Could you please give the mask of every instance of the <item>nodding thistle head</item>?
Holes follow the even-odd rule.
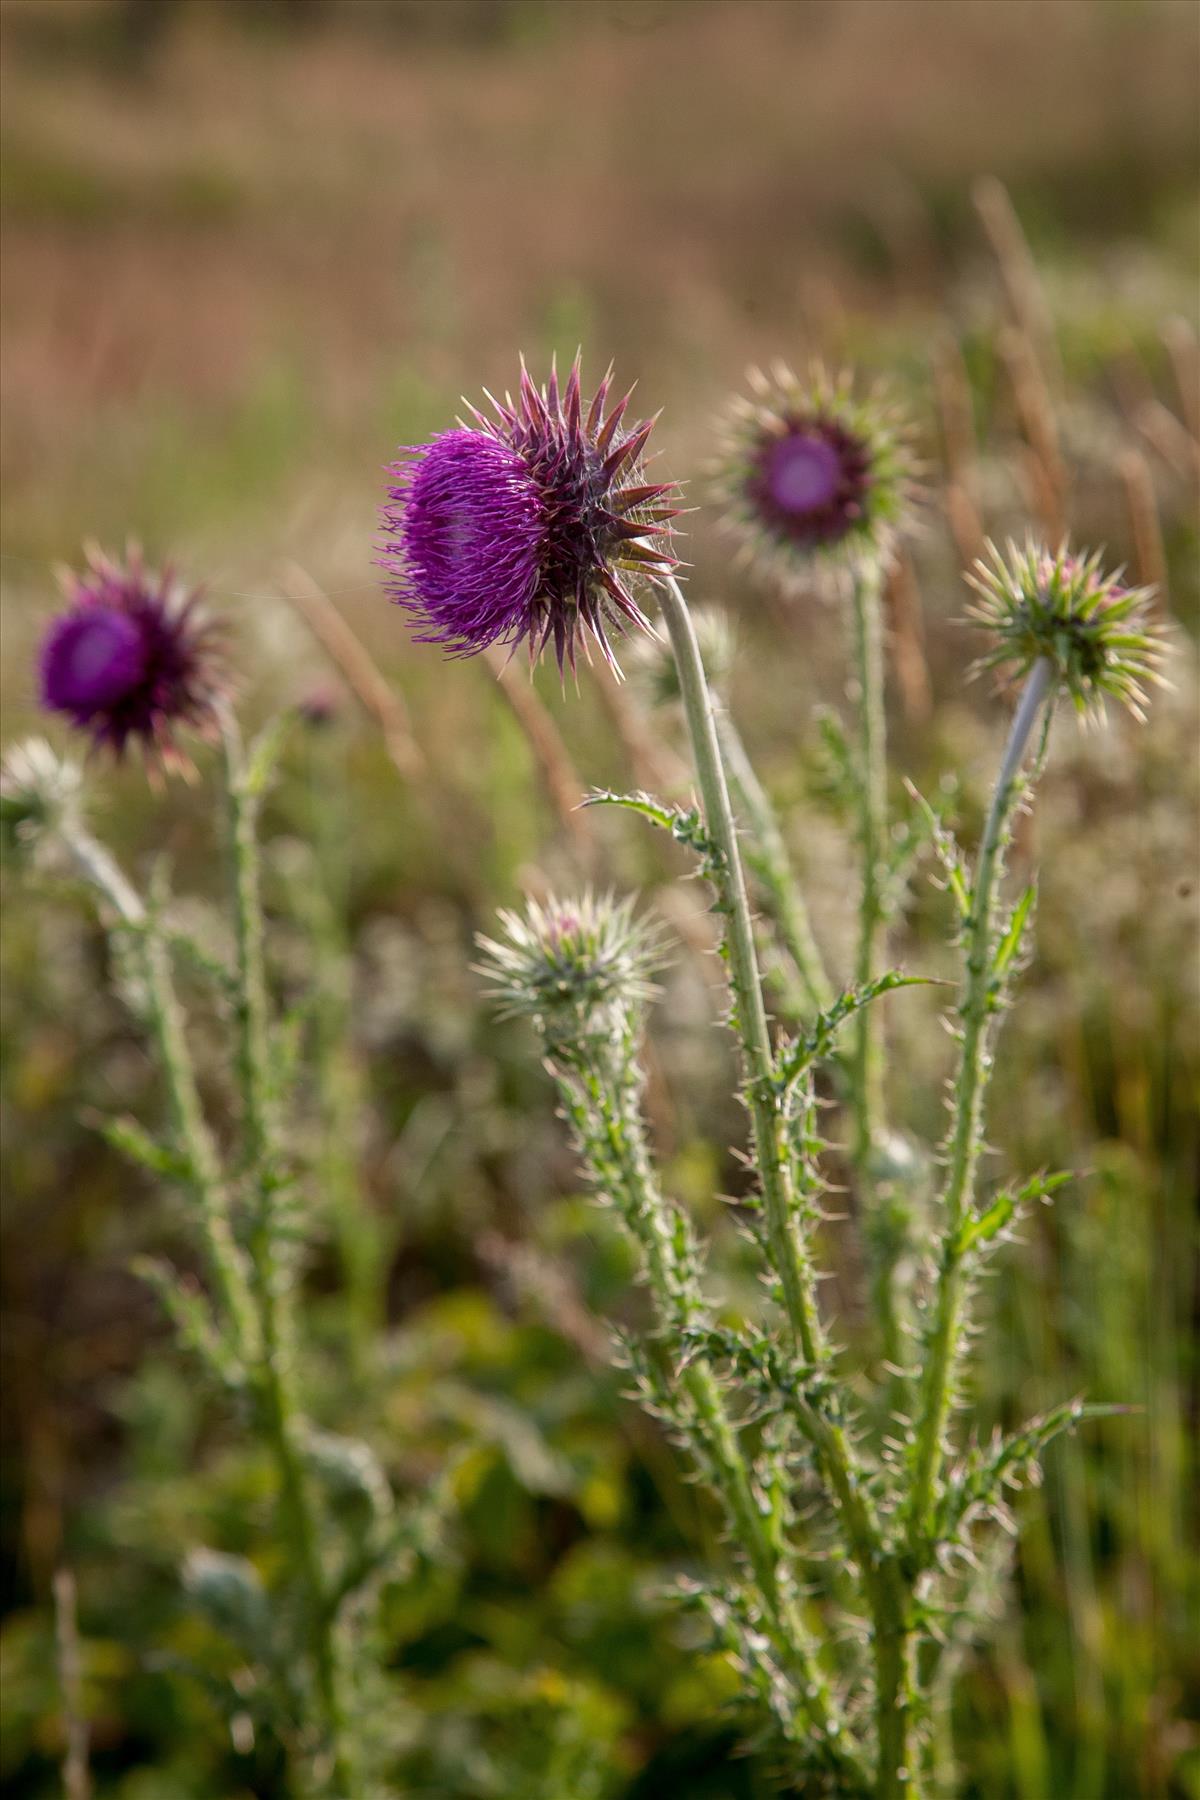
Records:
[[[1099,553],[1075,554],[1063,544],[1054,554],[1031,539],[1021,549],[1010,540],[1005,556],[988,542],[990,561],[980,560],[967,578],[978,597],[967,613],[991,635],[992,647],[977,661],[976,670],[994,669],[1004,682],[1020,682],[1040,659],[1048,659],[1057,671],[1059,684],[1082,716],[1101,716],[1105,696],[1112,696],[1142,720],[1148,685],[1163,683],[1158,670],[1165,649],[1161,629],[1149,617],[1152,589],[1124,585],[1120,573],[1104,574]]]
[[[615,1016],[635,1013],[657,992],[651,975],[661,964],[661,941],[656,930],[634,915],[632,899],[620,900],[586,890],[579,897],[564,899],[549,897],[544,904],[529,898],[523,913],[505,910],[498,915],[502,934],[496,939],[480,936],[477,942],[485,957],[478,970],[490,980],[502,1017],[527,1016],[554,1047],[607,1033]]]
[[[782,364],[774,364],[769,374],[756,369],[748,375],[753,394],[732,401],[722,423],[722,443],[715,469],[715,495],[750,558],[766,575],[790,585],[813,578],[824,568],[886,558],[910,500],[913,464],[890,409],[878,393],[856,400],[849,375],[832,377],[818,365],[804,382]]]
[[[12,747],[5,756],[0,771],[0,837],[5,849],[39,858],[60,839],[62,834],[80,821],[82,810],[82,774],[78,764],[61,758],[45,739],[34,737]]]
[[[670,548],[674,484],[645,482],[641,463],[654,420],[623,426],[632,390],[607,411],[612,369],[584,409],[578,356],[562,392],[554,369],[546,386],[537,388],[522,364],[518,398],[491,402],[495,419],[469,407],[470,421],[410,450],[389,471],[392,483],[383,512],[382,565],[389,575],[389,594],[416,621],[416,641],[442,643],[452,654],[473,655],[493,644],[528,643],[531,663],[552,641],[560,670],[574,664],[580,633],[591,633],[609,664],[615,666],[607,630],[651,629],[636,597],[644,583],[664,580],[677,564]]]
[[[75,726],[120,756],[132,740],[166,766],[187,766],[175,737],[182,726],[205,734],[213,729],[224,682],[217,629],[200,613],[199,593],[182,590],[170,571],[149,572],[136,547],[130,547],[123,565],[90,548],[84,572],[63,575],[67,607],[51,621],[40,650],[41,699],[45,709],[65,714]]]

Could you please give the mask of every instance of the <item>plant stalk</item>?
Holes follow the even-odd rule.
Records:
[[[255,1211],[249,1242],[253,1293],[259,1316],[261,1352],[258,1374],[261,1414],[279,1476],[282,1516],[308,1602],[309,1647],[323,1719],[333,1800],[354,1800],[361,1791],[349,1742],[334,1618],[320,1552],[319,1531],[306,1477],[300,1438],[302,1423],[291,1376],[284,1293],[278,1265],[277,1169],[271,1117],[270,1049],[257,838],[257,793],[250,791],[240,737],[231,714],[222,720],[229,807],[232,894],[237,948],[237,1075],[242,1104],[244,1164],[255,1189]]]
[[[1054,664],[1042,657],[1031,668],[1014,715],[979,849],[967,928],[965,989],[960,1011],[962,1030],[946,1178],[942,1194],[943,1235],[930,1348],[923,1375],[908,1529],[909,1556],[918,1554],[929,1530],[961,1342],[961,1318],[964,1278],[962,1251],[958,1248],[960,1227],[972,1207],[983,1140],[984,1103],[991,1066],[989,1028],[998,998],[994,971],[997,896],[1012,815],[1021,791],[1020,769],[1040,711],[1047,703],[1046,726],[1053,706]]]
[[[188,1181],[196,1202],[208,1268],[239,1359],[249,1356],[255,1335],[244,1259],[232,1229],[229,1200],[214,1142],[203,1112],[186,1037],[183,1012],[174,988],[169,949],[141,898],[109,852],[81,824],[63,827],[64,841],[84,877],[102,894],[134,937],[160,1066],[163,1072],[173,1132],[187,1166]]]

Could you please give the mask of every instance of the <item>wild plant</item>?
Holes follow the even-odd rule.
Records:
[[[992,1190],[981,1183],[987,1095],[999,1027],[1029,945],[1036,889],[1007,892],[1005,855],[1044,770],[1059,700],[1090,717],[1110,696],[1138,715],[1161,656],[1149,595],[1068,546],[1011,545],[971,574],[988,667],[1019,691],[978,848],[969,861],[945,816],[914,791],[898,813],[887,771],[883,597],[890,561],[913,507],[913,469],[904,432],[878,393],[859,400],[849,381],[772,371],[726,417],[715,494],[754,569],[785,593],[818,591],[847,625],[854,698],[852,729],[825,720],[826,748],[855,820],[858,874],[851,963],[838,970],[821,947],[772,802],[710,677],[675,555],[676,488],[645,470],[652,421],[633,423],[608,374],[585,405],[577,361],[565,382],[533,383],[404,455],[392,471],[379,558],[417,639],[458,655],[553,652],[559,671],[575,673],[581,648],[616,669],[615,640],[631,632],[649,644],[655,680],[682,708],[695,778],[692,804],[602,790],[589,803],[627,809],[687,850],[710,890],[747,1135],[747,1181],[735,1204],[764,1278],[761,1308],[734,1308],[686,1211],[665,1193],[646,1120],[644,1034],[664,938],[628,901],[594,891],[533,898],[482,940],[483,969],[503,1011],[533,1021],[586,1177],[635,1245],[651,1323],[618,1345],[633,1388],[716,1499],[729,1540],[722,1565],[680,1587],[733,1664],[747,1716],[770,1744],[783,1791],[918,1800],[953,1788],[945,1712],[959,1644],[982,1624],[1010,1522],[1008,1491],[1031,1479],[1050,1440],[1099,1409],[1070,1399],[1011,1433],[983,1441],[964,1402],[976,1282],[1030,1207],[1060,1191],[1067,1176],[1043,1171]],[[125,1118],[105,1125],[111,1143],[188,1198],[208,1281],[203,1292],[157,1264],[144,1266],[184,1344],[244,1429],[268,1448],[276,1476],[279,1545],[269,1580],[250,1561],[198,1550],[185,1572],[189,1591],[245,1659],[230,1713],[262,1716],[290,1747],[296,1788],[345,1800],[380,1791],[378,1681],[367,1623],[377,1586],[422,1541],[431,1509],[400,1505],[370,1447],[316,1428],[307,1415],[299,1284],[306,1230],[290,1139],[306,1020],[271,1008],[265,965],[257,816],[287,728],[277,720],[245,747],[230,699],[226,648],[198,601],[130,555],[123,564],[93,556],[42,643],[42,702],[100,748],[143,747],[157,768],[181,767],[188,730],[219,745],[233,954],[225,960],[176,922],[162,872],[140,893],[87,823],[81,771],[38,739],[11,753],[3,781],[6,830],[30,858],[82,881],[95,897],[162,1074],[171,1127],[157,1139]],[[890,1114],[894,1090],[879,1002],[926,979],[889,965],[886,942],[921,854],[937,860],[961,965],[952,1018],[957,1058],[945,1140],[919,1153]],[[874,1341],[857,1363],[841,1345],[843,1324],[821,1297],[827,1197],[838,1164],[850,1167]],[[176,975],[185,966],[221,1009],[239,1126],[236,1143],[222,1142],[205,1109]],[[931,1204],[921,1189],[929,1168],[940,1171]],[[843,1142],[824,1139],[831,1104]]]
[[[1032,1478],[1051,1439],[1100,1410],[1073,1400],[984,1444],[961,1413],[976,1279],[1028,1210],[1068,1179],[1050,1172],[980,1192],[987,1090],[999,1024],[1027,950],[1036,889],[1006,894],[1005,852],[1046,764],[1053,714],[1062,695],[1089,716],[1111,695],[1138,715],[1161,658],[1147,593],[1103,571],[1100,556],[1015,544],[976,569],[974,618],[989,635],[980,667],[996,669],[1020,689],[975,860],[968,863],[947,820],[915,792],[904,820],[891,817],[886,756],[882,592],[894,540],[912,502],[906,440],[877,394],[857,401],[848,382],[775,371],[730,411],[716,492],[755,566],[785,587],[823,587],[849,621],[857,716],[852,734],[830,726],[831,746],[856,815],[859,880],[855,958],[847,980],[825,968],[776,818],[727,711],[711,693],[694,623],[674,566],[672,490],[640,469],[652,423],[625,424],[629,395],[609,408],[610,376],[585,408],[577,365],[539,389],[523,368],[519,390],[397,464],[385,521],[393,595],[415,618],[418,636],[460,653],[525,644],[532,664],[551,642],[561,671],[590,639],[613,666],[613,635],[650,629],[646,608],[656,599],[692,754],[698,803],[684,808],[643,793],[594,792],[591,802],[628,808],[690,850],[711,890],[749,1135],[750,1186],[736,1208],[760,1254],[769,1302],[760,1316],[737,1318],[713,1295],[692,1223],[661,1188],[644,1116],[641,1047],[657,939],[627,903],[591,892],[531,901],[480,942],[501,1009],[533,1020],[585,1173],[636,1243],[653,1322],[644,1341],[622,1345],[638,1395],[683,1449],[724,1510],[729,1564],[688,1591],[735,1663],[744,1695],[786,1748],[789,1790],[914,1797],[947,1790],[952,1778],[944,1721],[952,1645],[979,1622],[997,1539],[1010,1524],[1007,1491]],[[887,1120],[888,1068],[876,1003],[920,978],[886,967],[885,938],[922,843],[933,849],[948,896],[962,969],[953,1022],[958,1047],[946,1140],[926,1157],[941,1173],[928,1227],[921,1220],[912,1168]],[[817,1078],[831,1088],[848,1118],[856,1218],[867,1251],[878,1360],[853,1370],[818,1299],[828,1161]],[[803,1012],[792,1032],[771,1025],[748,868],[769,929],[791,961]]]

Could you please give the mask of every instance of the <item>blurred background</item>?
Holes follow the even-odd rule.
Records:
[[[583,1195],[529,1036],[490,1022],[471,971],[473,933],[525,887],[593,880],[644,889],[689,945],[702,933],[699,891],[673,885],[687,865],[625,821],[571,811],[581,787],[648,781],[645,715],[590,672],[565,696],[548,669],[530,686],[411,645],[371,563],[384,464],[472,398],[582,347],[593,380],[610,359],[661,421],[662,469],[689,484],[690,591],[736,619],[732,705],[783,808],[830,959],[845,968],[848,839],[811,715],[845,700],[845,636],[827,607],[771,602],[736,572],[704,505],[711,416],[751,361],[821,355],[884,375],[917,427],[929,503],[891,592],[894,767],[932,792],[952,774],[965,838],[973,842],[1005,715],[985,685],[967,686],[961,569],[983,536],[1067,528],[1162,587],[1179,654],[1148,726],[1081,735],[1064,719],[1023,862],[1042,866],[1037,955],[1003,1043],[992,1128],[997,1170],[1084,1170],[990,1285],[976,1392],[989,1427],[1078,1392],[1138,1409],[1052,1450],[993,1645],[966,1660],[955,1720],[966,1794],[994,1800],[1183,1800],[1200,1795],[1195,1474],[1197,1265],[1196,720],[1200,11],[1188,0],[5,0],[1,12],[3,737],[34,725],[32,653],[55,596],[52,566],[132,535],[204,586],[235,629],[244,710],[304,709],[267,817],[274,968],[280,995],[315,994],[313,1113],[297,1144],[309,1171],[317,1409],[376,1443],[399,1490],[418,1491],[465,1445],[443,1549],[387,1594],[383,1625],[404,1791],[461,1800],[749,1799],[774,1793],[769,1758],[743,1754],[726,1671],[660,1596],[672,1577],[713,1550],[714,1521],[611,1370],[603,1320],[639,1316],[625,1249]],[[147,1248],[189,1260],[180,1211],[100,1145],[97,1113],[157,1114],[159,1088],[85,905],[32,888],[5,878],[3,1345],[0,1457],[0,1779],[21,1800],[57,1793],[61,1732],[50,1593],[56,1566],[75,1571],[96,1793],[131,1800],[283,1796],[278,1746],[231,1732],[205,1680],[221,1653],[183,1609],[176,1571],[189,1544],[257,1545],[270,1475],[201,1399],[130,1259]],[[741,1124],[704,958],[681,947],[655,1027],[652,1102],[669,1188],[694,1206],[734,1292],[749,1276],[714,1195],[738,1190]],[[134,869],[164,849],[198,928],[220,933],[211,792],[200,783],[155,793],[137,769],[95,772],[98,824]],[[896,1118],[935,1142],[949,1045],[921,996],[892,1005]],[[949,970],[943,903],[922,876],[895,957],[931,972]],[[853,1343],[861,1288],[852,1234],[830,1232],[831,1294]],[[225,1105],[211,1019],[196,1032],[215,1111]]]

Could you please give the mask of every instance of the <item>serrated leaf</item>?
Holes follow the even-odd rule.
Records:
[[[899,971],[889,971],[866,984],[845,989],[829,1008],[820,1013],[811,1027],[785,1047],[779,1063],[779,1081],[786,1086],[791,1086],[815,1063],[829,1054],[838,1031],[846,1021],[882,995],[900,988],[922,985],[945,985],[934,978],[908,976]]]
[[[1018,1190],[1007,1189],[998,1194],[984,1212],[964,1221],[953,1243],[954,1255],[960,1256],[996,1240],[1009,1224],[1030,1206],[1047,1199],[1073,1177],[1070,1172],[1059,1171],[1047,1176],[1039,1174],[1032,1177]]]

